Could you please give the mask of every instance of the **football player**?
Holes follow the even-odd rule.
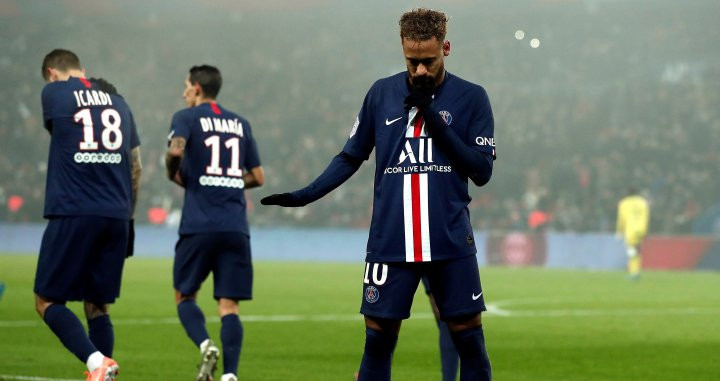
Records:
[[[451,43],[446,39],[447,17],[442,12],[426,9],[416,9],[402,15],[399,22],[401,42],[407,70],[375,82],[368,92],[344,148],[317,179],[306,187],[293,192],[271,195],[262,200],[262,204],[292,207],[304,206],[320,198],[350,178],[374,149],[376,158],[373,213],[368,239],[361,313],[365,315],[366,341],[359,373],[359,381],[389,381],[392,355],[395,348],[402,320],[408,318],[413,297],[422,276],[427,276],[441,319],[446,322],[460,358],[460,380],[489,380],[492,374],[481,324],[481,312],[486,310],[477,264],[475,243],[469,216],[468,181],[482,187],[490,180],[495,156],[494,121],[488,97],[484,89],[446,71],[444,61],[451,51]]]
[[[218,310],[221,320],[220,340],[222,344],[224,369],[221,381],[236,381],[243,334],[243,330],[238,313],[238,300],[251,300],[253,275],[246,207],[245,189],[262,186],[264,182],[264,173],[250,125],[246,119],[220,105],[216,100],[222,84],[221,72],[211,65],[193,66],[185,80],[183,96],[188,108],[179,111],[173,116],[166,159],[167,176],[185,189],[184,203],[173,269],[173,277],[178,315],[187,334],[201,351],[201,361],[196,381],[211,381],[220,351],[206,331],[204,314],[195,301],[202,283],[212,271],[214,278],[214,297],[218,302]]]
[[[36,310],[65,347],[88,366],[88,380],[114,380],[119,367],[113,359],[114,331],[108,312],[109,306],[119,295],[122,271],[125,258],[129,253],[133,214],[139,188],[141,169],[139,139],[131,111],[124,99],[104,80],[93,82],[85,78],[85,73],[76,54],[67,50],[55,49],[45,56],[42,66],[42,76],[47,83],[42,91],[43,123],[51,136],[47,175],[44,215],[48,223],[42,239],[34,286]],[[83,300],[89,333],[85,330],[77,316],[66,307],[66,302]]]

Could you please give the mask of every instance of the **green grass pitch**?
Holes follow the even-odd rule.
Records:
[[[624,273],[536,269],[482,268],[481,275],[489,310],[483,319],[495,380],[534,380],[720,380],[720,274],[709,272],[645,272],[639,281],[628,281]],[[258,262],[255,266],[255,300],[240,305],[245,332],[239,375],[240,380],[351,380],[361,358],[364,335],[363,323],[358,313],[364,264]],[[121,297],[111,310],[116,330],[115,356],[121,367],[120,380],[192,380],[199,355],[177,321],[173,298],[170,259],[131,258],[126,264]],[[7,285],[0,303],[0,380],[43,379],[81,379],[84,366],[65,350],[34,312],[32,289],[36,257],[0,254],[0,280]],[[418,291],[411,319],[404,322],[393,363],[393,380],[440,380],[436,330],[425,295]],[[209,281],[200,292],[200,304],[208,317],[208,331],[219,342],[219,326]],[[79,312],[80,303],[70,303],[74,311]]]

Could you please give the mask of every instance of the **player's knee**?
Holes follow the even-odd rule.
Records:
[[[481,313],[465,316],[455,318],[447,319],[448,329],[452,332],[457,332],[481,326]]]
[[[187,295],[183,294],[179,291],[175,290],[175,297],[176,305],[178,305],[183,302],[187,300],[193,300],[193,302],[196,298],[197,293],[195,293]]]
[[[43,319],[44,319],[45,312],[47,309],[52,303],[52,302],[46,299],[41,296],[36,294],[35,297],[35,307],[36,311],[42,320]]]
[[[401,324],[401,320],[378,318],[365,315],[365,323],[366,327],[376,331],[394,335],[398,336]]]
[[[238,302],[232,299],[220,298],[218,302],[218,312],[221,317],[231,314],[239,314]]]
[[[93,319],[108,314],[109,310],[109,305],[107,304],[91,302],[92,301],[84,301],[84,306],[85,314],[88,319]]]

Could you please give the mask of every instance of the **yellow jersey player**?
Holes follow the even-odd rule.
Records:
[[[641,257],[639,253],[639,247],[648,231],[650,211],[648,200],[641,195],[636,190],[631,188],[627,196],[621,199],[618,205],[616,232],[618,236],[623,237],[626,246],[628,258],[628,269],[631,279],[636,279],[639,275],[641,267]]]

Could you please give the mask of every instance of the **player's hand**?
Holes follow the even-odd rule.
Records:
[[[97,87],[102,91],[106,92],[110,94],[117,94],[117,90],[115,86],[103,78],[89,78],[88,80],[92,83],[96,84]]]
[[[287,193],[275,194],[265,197],[261,199],[261,204],[266,205],[276,205],[284,207],[299,207],[304,206],[308,203],[302,201],[296,196],[291,193]]]
[[[127,246],[126,257],[130,257],[133,256],[134,252],[134,242],[135,238],[134,223],[134,219],[130,219],[129,222],[129,232]]]
[[[432,94],[433,90],[431,87],[423,86],[412,86],[410,93],[404,100],[406,110],[410,110],[412,107],[416,107],[421,110],[425,110],[429,107],[433,100]]]

